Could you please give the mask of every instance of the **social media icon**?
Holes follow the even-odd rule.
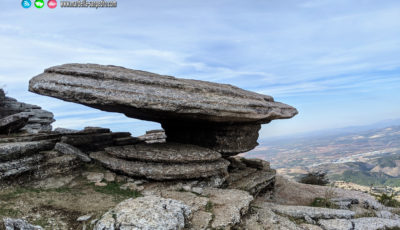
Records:
[[[34,4],[36,8],[43,8],[45,4],[43,0],[35,0],[35,3]]]
[[[49,0],[47,3],[48,7],[51,9],[53,9],[57,7],[57,1],[55,0]]]
[[[32,4],[30,0],[23,0],[21,3],[22,7],[25,8],[30,8]]]

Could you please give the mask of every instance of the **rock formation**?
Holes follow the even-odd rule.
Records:
[[[166,138],[165,131],[161,129],[157,130],[154,130],[146,131],[146,134],[138,137],[138,139],[145,142],[150,144],[153,143],[162,143],[166,142]]]
[[[24,104],[5,96],[4,92],[0,90],[0,223],[8,229],[44,229],[28,223],[44,223],[46,229],[94,229],[98,230],[115,229],[262,229],[400,229],[400,217],[396,213],[398,209],[389,209],[367,194],[328,187],[301,184],[279,177],[266,161],[232,156],[255,147],[260,125],[276,118],[288,118],[298,113],[292,107],[276,102],[270,97],[242,90],[232,86],[163,76],[111,66],[85,65],[65,65],[49,69],[31,81],[31,90],[109,111],[122,112],[128,116],[160,122],[165,130],[153,130],[140,137],[133,137],[127,132],[111,132],[108,128],[87,127],[83,130],[59,129],[51,131],[52,114],[42,110],[37,106]],[[322,197],[331,204],[330,208],[306,206],[316,199]]]
[[[76,133],[62,137],[62,142],[72,145],[86,152],[91,152],[90,157],[102,163],[105,167],[131,176],[144,177],[155,180],[204,178],[214,176],[226,178],[229,162],[220,157],[227,157],[251,150],[257,146],[258,133],[263,123],[268,123],[272,120],[290,118],[297,114],[297,110],[290,106],[274,101],[272,97],[248,91],[229,85],[194,80],[182,79],[114,66],[105,66],[93,64],[67,64],[46,69],[43,73],[31,79],[29,86],[30,91],[64,100],[78,103],[106,111],[122,113],[129,117],[159,122],[165,131],[161,130],[150,131],[136,139],[129,137],[119,136],[122,147],[105,148],[108,145],[114,144],[108,135],[104,136],[101,132],[84,138]],[[275,172],[268,167],[258,168],[239,160],[235,164],[238,168],[231,167],[232,175],[229,182],[232,188],[240,187],[255,195],[273,184]],[[98,149],[96,145],[86,145],[87,141],[92,143],[96,140],[100,145]],[[143,141],[147,144],[137,144]],[[103,148],[105,151],[96,151]]]
[[[52,129],[51,123],[55,121],[52,113],[41,109],[41,107],[20,102],[19,103],[16,99],[5,96],[3,89],[0,89],[0,132],[3,133],[2,122],[4,125],[5,121],[11,119],[15,121],[15,119],[20,118],[18,124],[18,125],[7,126],[13,128],[3,128],[11,132],[21,130],[28,133],[50,132]],[[28,119],[26,122],[26,117]]]
[[[297,110],[290,106],[274,101],[272,97],[244,90],[230,85],[194,80],[182,79],[114,66],[105,66],[93,64],[67,64],[46,69],[44,73],[32,78],[29,85],[29,90],[36,93],[78,103],[106,111],[123,113],[129,117],[158,122],[162,124],[167,136],[167,141],[199,145],[213,149],[227,156],[251,150],[257,145],[258,132],[262,123],[268,123],[272,120],[290,118],[297,114]]]
[[[140,142],[140,140],[131,136],[131,134],[126,132],[114,133],[108,129],[92,127],[88,127],[81,131],[71,132],[63,132],[60,129],[58,132],[44,131],[42,128],[40,133],[36,133],[37,130],[32,133],[27,132],[30,128],[24,129],[27,127],[20,124],[18,129],[16,122],[14,125],[7,128],[7,132],[0,133],[0,185],[10,183],[24,184],[43,180],[47,178],[70,173],[78,167],[84,162],[90,162],[91,160],[88,155],[89,152],[103,150],[107,147],[120,146],[122,142],[130,144]],[[0,120],[0,122],[7,120],[11,117],[19,117],[20,114],[26,114],[24,111],[16,114],[10,115]],[[10,110],[0,110],[1,114],[7,114]],[[23,118],[32,118],[28,115]],[[29,106],[33,108],[38,106]]]
[[[258,159],[248,159],[240,157],[231,157],[227,159],[230,161],[230,165],[228,169],[229,173],[226,183],[228,188],[233,189],[237,189],[244,190],[255,196],[261,193],[268,191],[272,191],[274,186],[275,181],[275,177],[276,171],[270,168],[270,166],[268,162]]]

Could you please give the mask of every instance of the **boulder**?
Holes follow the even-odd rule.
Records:
[[[170,199],[167,199],[155,196],[149,196],[145,197],[141,197],[134,199],[131,198],[120,203],[114,208],[104,214],[100,220],[95,225],[94,230],[107,230],[122,229],[126,230],[143,229],[149,229],[160,230],[164,229],[175,230],[184,229],[191,217],[191,212],[190,207],[179,201]]]
[[[20,219],[4,218],[3,221],[4,221],[4,225],[6,230],[42,230],[44,229],[40,226],[38,226],[30,224],[24,220]]]
[[[104,173],[92,172],[88,172],[86,176],[86,178],[89,182],[93,183],[100,182],[104,179]]]
[[[179,163],[158,163],[152,162],[130,161],[113,157],[104,152],[95,152],[90,154],[90,157],[98,161],[106,167],[114,171],[123,173],[124,174],[135,177],[145,177],[150,179],[159,180],[184,179],[205,178],[221,174],[227,174],[227,169],[229,162],[223,159],[219,159],[213,162],[203,163],[187,163],[183,164]]]
[[[207,189],[202,193],[207,197],[209,197],[210,203],[210,208],[214,216],[211,226],[214,229],[229,229],[234,226],[241,222],[241,217],[245,215],[249,211],[250,204],[253,200],[253,196],[248,193],[244,191],[232,189]]]
[[[257,199],[252,202],[252,210],[247,215],[243,217],[240,226],[236,229],[269,230],[280,230],[284,229],[291,230],[304,230],[308,228],[303,228],[294,222],[292,218],[282,215],[277,214],[272,211],[269,203],[261,201]]]
[[[115,157],[124,159],[141,161],[152,162],[179,163],[202,162],[212,162],[217,160],[221,158],[221,154],[215,151],[205,148],[192,145],[181,144],[177,143],[157,143],[151,144],[141,143],[143,144],[130,145],[118,147],[109,147],[105,149],[105,152]]]
[[[199,196],[191,192],[174,191],[168,190],[162,190],[160,194],[163,198],[167,198],[181,201],[185,204],[189,206],[190,206],[192,212],[196,212],[200,210],[204,210],[208,203],[210,199],[204,196]]]
[[[29,118],[29,115],[25,113],[18,113],[0,119],[0,134],[10,134],[18,131],[24,127],[28,122]]]
[[[91,158],[89,156],[82,152],[77,148],[68,144],[64,143],[57,143],[54,149],[60,153],[64,154],[68,154],[75,155],[81,160],[84,162],[90,162],[91,160]]]
[[[297,114],[297,110],[291,106],[274,101],[273,97],[248,91],[229,85],[195,80],[183,79],[120,67],[91,64],[67,64],[49,68],[39,75],[30,80],[29,91],[57,98],[67,101],[78,103],[102,110],[122,113],[129,117],[158,122],[162,124],[167,136],[167,141],[172,141],[198,145],[208,147],[227,155],[234,155],[241,152],[249,151],[257,145],[258,132],[260,124],[267,123],[274,119],[281,119],[290,118]]]

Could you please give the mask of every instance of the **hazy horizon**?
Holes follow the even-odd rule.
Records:
[[[4,0],[0,24],[0,87],[4,85],[8,95],[24,102],[38,105],[54,113],[56,121],[52,126],[78,129],[87,126],[97,126],[108,127],[115,131],[129,131],[138,136],[146,130],[161,128],[159,124],[128,118],[121,114],[110,113],[28,92],[28,80],[51,66],[67,63],[89,63],[110,64],[180,77],[231,84],[249,90],[273,96],[275,100],[294,106],[300,111],[293,119],[273,121],[262,128],[259,138],[264,138],[352,126],[365,125],[400,117],[400,1],[367,1],[349,2],[344,0],[308,1],[200,1],[177,1],[170,0],[146,2],[134,1],[118,1],[118,7],[106,9],[61,8],[51,9],[22,8],[20,1]]]

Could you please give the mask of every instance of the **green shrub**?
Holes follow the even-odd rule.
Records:
[[[400,207],[400,202],[398,201],[394,198],[394,194],[389,195],[385,193],[382,194],[377,196],[377,200],[382,204],[386,206],[393,207]]]
[[[329,180],[326,176],[327,173],[325,172],[320,171],[316,171],[314,172],[310,172],[301,178],[300,178],[299,182],[305,184],[321,185],[325,185],[329,184]]]
[[[318,197],[314,199],[310,205],[310,206],[315,207],[334,208],[332,209],[338,208],[337,205],[328,200],[328,199]]]

